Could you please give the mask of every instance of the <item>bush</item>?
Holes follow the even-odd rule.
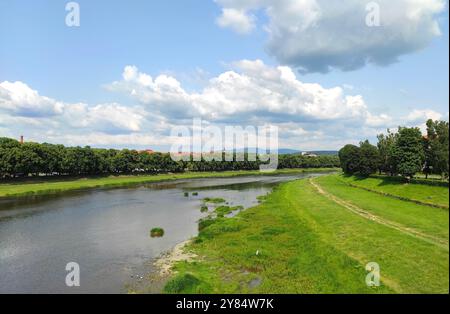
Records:
[[[150,235],[152,238],[159,237],[163,237],[164,235],[164,230],[161,228],[154,228],[150,231]]]
[[[210,217],[204,219],[201,219],[199,222],[198,226],[198,230],[201,231],[208,227],[216,222],[216,220]]]
[[[203,201],[206,203],[212,203],[216,204],[225,203],[226,201],[225,199],[221,198],[211,198],[208,197],[203,199]]]
[[[168,281],[163,290],[166,293],[170,294],[174,294],[190,292],[195,292],[196,288],[200,285],[200,280],[191,274],[187,273],[186,274],[178,275],[176,276],[172,279]]]

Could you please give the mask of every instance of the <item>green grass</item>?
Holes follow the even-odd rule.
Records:
[[[200,178],[209,178],[213,177],[222,178],[243,176],[250,175],[266,175],[293,174],[307,172],[312,172],[329,171],[334,169],[319,168],[321,169],[289,169],[281,170],[271,173],[266,173],[258,171],[241,171],[219,172],[201,172],[177,174],[170,174],[139,176],[116,176],[104,177],[82,178],[36,178],[0,183],[0,198],[53,194],[68,191],[98,188],[106,188],[119,187],[164,181],[169,181],[181,179]]]
[[[203,199],[203,201],[204,203],[217,204],[225,203],[226,201],[225,199],[221,198],[213,198],[207,197]]]
[[[448,208],[449,204],[449,190],[448,186],[436,186],[424,184],[408,184],[400,182],[398,179],[384,176],[377,176],[366,178],[360,178],[353,176],[349,176],[341,175],[340,178],[345,183],[383,193],[386,193],[394,196],[406,198],[411,200],[429,204],[436,205]]]
[[[242,212],[233,218],[219,218],[206,222],[198,236],[186,249],[200,256],[195,262],[180,262],[175,265],[177,276],[168,282],[165,292],[173,293],[390,293],[449,293],[449,248],[444,248],[355,214],[318,192],[308,179],[280,184],[266,199],[264,203]],[[448,240],[448,215],[443,214],[445,210],[423,206],[412,208],[413,203],[397,200],[372,193],[358,198],[355,193],[370,193],[359,189],[346,188],[350,191],[347,195],[335,175],[317,180],[325,189],[380,215],[417,228]],[[377,262],[381,268],[381,286],[368,288],[365,282],[365,265],[370,262]],[[396,215],[389,213],[385,203],[375,204],[385,197],[387,202],[404,202],[395,206]],[[257,279],[261,284],[254,286],[250,284]],[[367,197],[377,198],[366,202]],[[419,216],[413,219],[410,215]]]
[[[327,192],[351,202],[352,204],[356,204],[363,209],[383,218],[390,220],[432,235],[440,238],[444,240],[449,238],[449,211],[445,209],[436,208],[403,201],[398,199],[394,199],[371,192],[348,186],[348,185],[341,181],[339,175],[332,175],[319,178],[316,180]],[[432,187],[433,193],[439,193],[441,187]]]

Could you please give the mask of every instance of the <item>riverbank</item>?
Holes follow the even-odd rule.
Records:
[[[284,169],[273,172],[249,171],[211,172],[192,172],[176,174],[167,174],[143,176],[114,176],[106,177],[78,178],[74,179],[70,178],[59,179],[51,178],[35,178],[27,180],[14,182],[0,183],[0,198],[20,197],[29,196],[55,194],[70,191],[100,188],[109,188],[122,187],[142,184],[185,179],[206,178],[225,178],[243,176],[293,174],[297,173],[312,172],[340,171],[334,168],[309,168],[307,169]]]
[[[199,257],[191,261],[176,262],[174,266],[175,274],[163,289],[167,293],[365,293],[449,293],[449,210],[409,202],[350,186],[338,174],[318,178],[284,183],[277,187],[260,205],[242,212],[233,218],[217,218],[185,247],[185,252]],[[366,283],[367,272],[365,267],[370,263],[378,263],[381,273],[381,286],[369,288]],[[395,191],[401,196],[407,196],[414,192],[403,186]],[[431,191],[441,195],[441,189]]]

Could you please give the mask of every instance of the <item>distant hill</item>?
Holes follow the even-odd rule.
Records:
[[[284,148],[280,149],[279,148],[278,153],[281,154],[287,155],[290,154],[298,154],[302,152],[302,151],[291,149],[282,149]]]
[[[314,154],[320,156],[333,156],[338,155],[338,151],[331,150],[317,151],[303,151],[291,149],[279,149],[279,154],[299,154],[303,152]]]

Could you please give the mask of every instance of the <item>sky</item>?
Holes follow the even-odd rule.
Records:
[[[422,127],[428,118],[448,120],[449,84],[448,2],[443,0],[201,0],[129,1],[79,0],[79,26],[67,26],[67,15],[75,12],[66,9],[67,0],[0,0],[0,136],[19,138],[21,134],[29,141],[100,147],[166,150],[174,140],[172,130],[179,125],[191,126],[193,118],[202,118],[206,125],[259,126],[271,124],[279,128],[279,147],[303,150],[335,150],[348,143],[356,143],[367,138],[374,142],[377,134],[400,125]]]

